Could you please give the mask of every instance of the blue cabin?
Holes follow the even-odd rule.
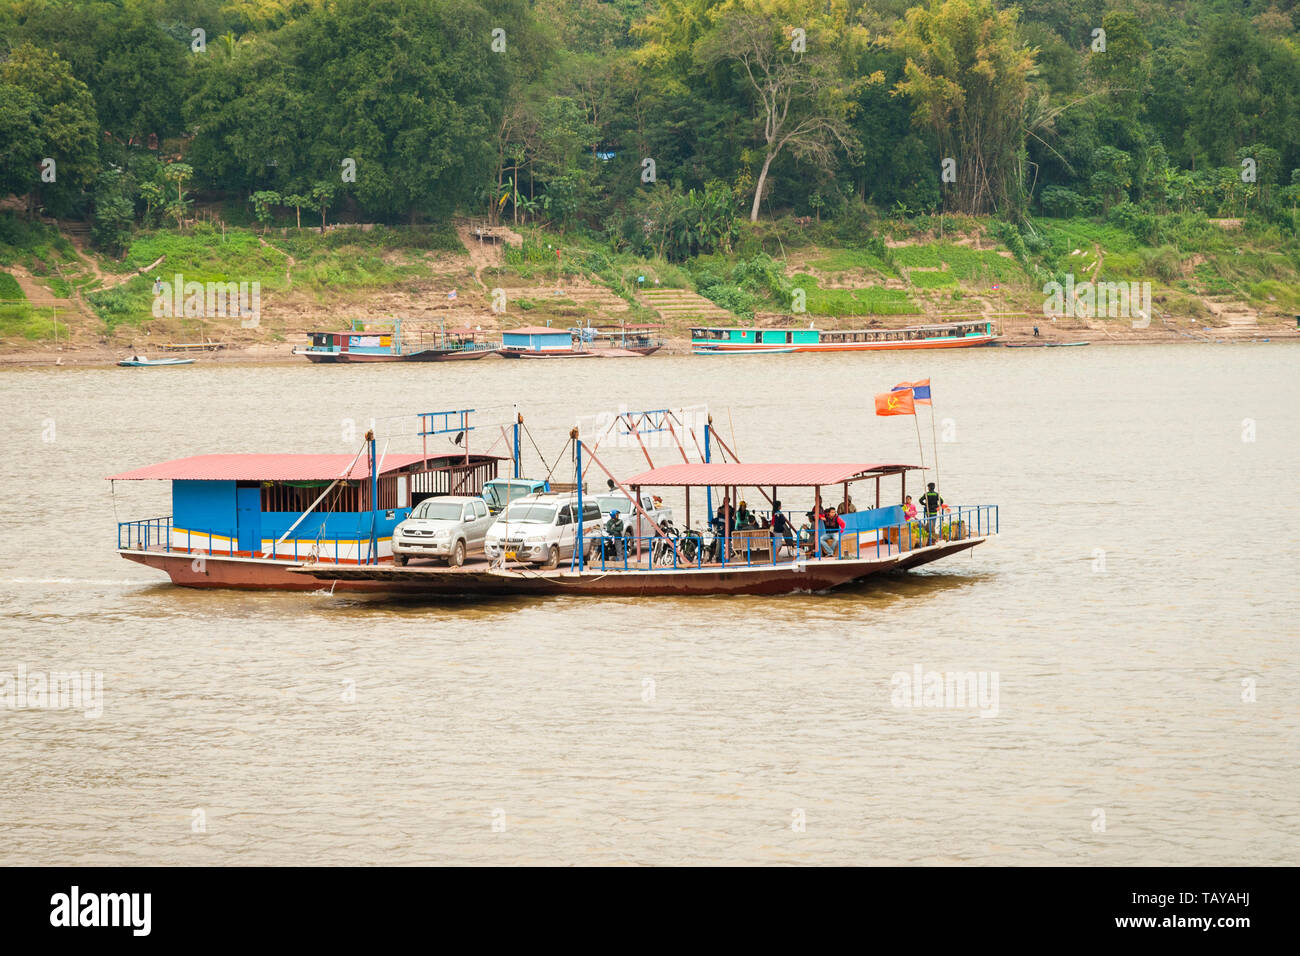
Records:
[[[377,464],[374,502],[368,457],[343,454],[218,454],[189,457],[109,476],[109,481],[155,479],[172,481],[172,514],[166,517],[118,523],[118,548],[296,561],[310,558],[337,563],[368,563],[391,556],[391,532],[419,501],[441,494],[481,494],[484,483],[496,476],[499,457],[456,452],[428,456],[418,453],[385,454]]]
[[[508,357],[515,357],[523,355],[570,354],[574,352],[572,332],[567,329],[534,326],[502,331],[503,342],[502,355]]]

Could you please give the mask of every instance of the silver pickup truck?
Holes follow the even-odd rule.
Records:
[[[392,547],[395,565],[405,565],[410,558],[427,557],[445,559],[450,566],[457,567],[463,564],[467,555],[482,552],[485,535],[494,521],[483,498],[459,496],[441,496],[426,499],[415,506],[407,517],[393,530]]]

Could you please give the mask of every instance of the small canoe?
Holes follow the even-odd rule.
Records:
[[[1005,343],[1004,347],[1011,348],[1040,348],[1063,347],[1074,347],[1087,346],[1091,344],[1089,341],[1076,341],[1074,342],[1025,343]]]
[[[796,352],[797,348],[790,348],[737,349],[696,348],[693,354],[700,355],[726,355],[730,356],[741,355],[774,354],[784,354]]]
[[[184,358],[150,359],[138,356],[134,356],[129,359],[120,361],[116,364],[121,367],[152,367],[186,365],[193,364],[195,360],[190,358]]]

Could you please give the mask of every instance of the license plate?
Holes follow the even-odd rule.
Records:
[[[508,560],[517,560],[517,551],[506,551],[504,556]]]

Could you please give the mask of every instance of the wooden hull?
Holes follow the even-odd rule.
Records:
[[[596,353],[592,351],[562,350],[535,351],[503,349],[498,352],[503,358],[520,359],[549,359],[560,358],[593,357]]]
[[[778,353],[789,353],[852,352],[964,348],[992,345],[998,336],[980,335],[960,339],[908,340],[873,342],[841,342],[794,344],[730,343],[693,342],[694,354],[723,354],[733,352],[741,354]]]
[[[830,590],[859,582],[875,574],[909,569],[970,549],[985,541],[986,537],[974,537],[904,552],[858,559],[825,559],[767,565],[602,572],[598,568],[578,574],[562,569],[554,571],[490,569],[481,564],[457,569],[431,566],[362,566],[301,568],[287,573],[319,582],[317,586],[329,586],[328,581],[338,581],[336,587],[369,584],[389,593],[438,597],[461,597],[515,595],[648,596],[772,595]]]
[[[1077,347],[1086,346],[1091,343],[1087,341],[1077,341],[1074,342],[1034,343],[1004,343],[1004,347],[1011,348],[1041,348],[1064,347]]]
[[[446,349],[432,348],[413,353],[402,357],[406,360],[414,362],[429,362],[468,361],[481,359],[489,355],[496,354],[498,350],[494,348],[472,349]]]
[[[391,590],[380,583],[362,580],[338,582],[292,573],[290,569],[307,567],[300,563],[257,558],[126,550],[119,550],[120,557],[167,572],[173,584],[185,587],[254,590],[316,591],[323,589],[376,592]]]
[[[399,355],[367,353],[299,351],[295,353],[316,364],[367,364],[379,362],[432,362],[472,360],[482,358],[495,353],[495,349],[464,350],[444,349],[429,349]]]

